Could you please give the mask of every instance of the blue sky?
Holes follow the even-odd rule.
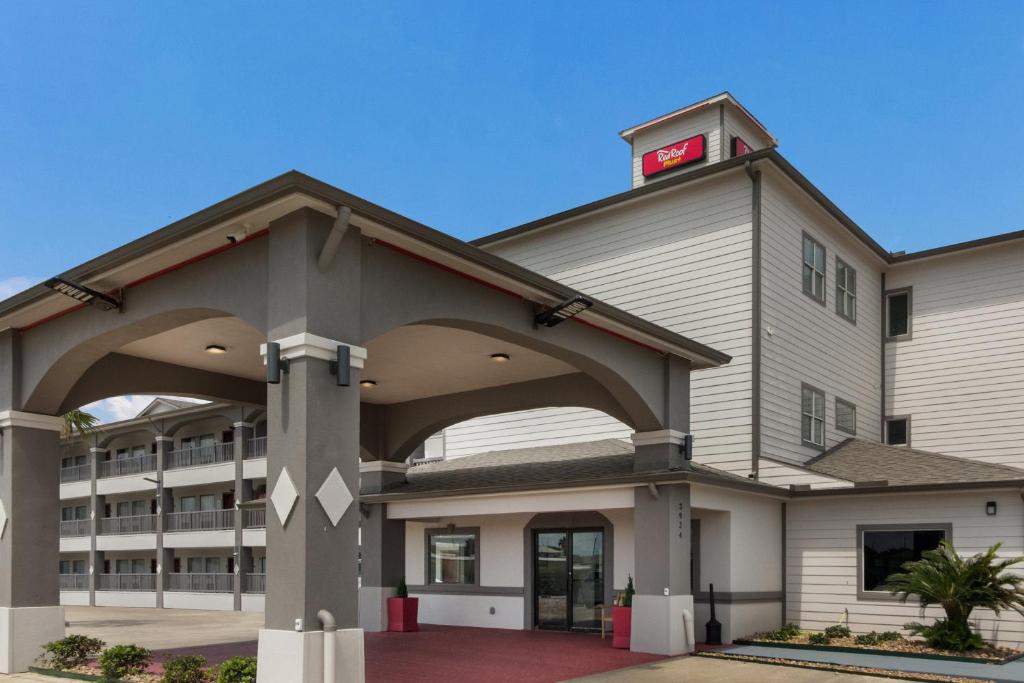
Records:
[[[456,236],[469,239],[629,188],[628,146],[617,137],[618,130],[726,89],[732,91],[779,139],[782,153],[887,248],[913,250],[1024,228],[1024,140],[1019,119],[1024,103],[1024,2],[744,3],[478,2],[183,3],[3,3],[0,7],[0,298],[293,167]]]

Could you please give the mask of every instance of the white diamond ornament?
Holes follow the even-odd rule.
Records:
[[[353,501],[353,497],[337,468],[333,468],[315,495],[316,498],[333,525],[336,526]]]
[[[285,525],[298,498],[297,491],[291,478],[286,468],[283,468],[280,474],[271,496],[271,501],[282,526]]]
[[[0,538],[2,538],[4,534],[8,520],[8,517],[5,506],[2,499],[0,499]]]

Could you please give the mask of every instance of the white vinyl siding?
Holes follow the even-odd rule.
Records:
[[[1024,449],[1020,448],[1024,425],[1024,242],[1019,241],[895,266],[887,274],[887,289],[913,287],[911,337],[886,344],[887,415],[912,415],[912,447],[1024,468]]]
[[[733,356],[725,367],[694,372],[691,376],[691,428],[696,436],[695,459],[744,474],[750,471],[751,429],[751,273],[750,180],[740,168],[725,176],[670,190],[661,195],[488,247],[489,251]],[[449,453],[462,455],[473,452],[603,438],[628,438],[632,430],[610,417],[591,410],[561,408],[474,419],[447,429]]]
[[[731,152],[731,141],[733,136],[738,136],[752,148],[758,150],[768,146],[765,134],[761,129],[750,122],[746,115],[737,110],[730,105],[725,104],[725,132],[723,138],[724,159],[730,158]]]
[[[779,174],[765,164],[762,192],[762,397],[761,410],[762,454],[775,460],[799,464],[817,455],[819,449],[801,445],[801,383],[810,384],[825,391],[825,448],[830,448],[850,435],[835,429],[834,400],[837,396],[858,406],[858,437],[877,441],[881,439],[881,262],[834,219]],[[803,234],[811,234],[830,255],[837,255],[858,272],[858,322],[854,326],[835,313],[833,272],[826,272],[826,306],[803,294]]]
[[[719,160],[719,108],[716,104],[677,120],[634,135],[632,146],[632,184],[634,188],[649,183],[676,176],[687,171],[696,169]],[[669,171],[648,179],[644,178],[642,170],[642,155],[648,152],[701,133],[706,135],[706,157],[704,161],[693,163],[683,167],[677,172]]]
[[[1024,506],[1016,490],[950,494],[912,494],[824,498],[815,501],[793,500],[788,503],[786,531],[787,621],[797,623],[804,629],[819,630],[839,622],[848,609],[850,628],[856,632],[899,630],[909,621],[929,621],[941,615],[941,608],[930,608],[923,619],[913,600],[904,605],[890,599],[872,600],[858,598],[857,552],[858,542],[856,531],[857,525],[919,525],[952,524],[953,544],[961,555],[975,554],[998,542],[1004,543],[999,556],[1008,557],[1024,554]],[[986,639],[997,640],[1001,645],[1020,646],[1024,640],[1024,620],[1011,611],[1004,612],[997,623],[990,611],[976,611],[971,620]],[[987,501],[997,501],[999,514],[988,517],[984,511]]]

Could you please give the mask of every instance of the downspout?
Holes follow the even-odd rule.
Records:
[[[751,208],[752,242],[752,284],[751,379],[752,398],[751,403],[751,467],[750,478],[755,480],[759,479],[759,462],[761,446],[761,342],[762,334],[761,305],[762,301],[761,282],[761,171],[753,168],[752,162],[746,161],[744,168],[752,183]]]
[[[886,274],[883,270],[881,274],[881,311],[880,358],[880,442],[885,444],[886,391],[886,361],[887,317],[886,280]]]
[[[335,634],[338,629],[336,621],[333,615],[328,610],[322,609],[318,611],[317,616],[323,627],[324,636],[323,651],[323,677],[324,683],[335,683],[336,661],[336,639]]]

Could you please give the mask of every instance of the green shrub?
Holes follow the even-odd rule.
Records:
[[[797,624],[789,623],[779,629],[760,634],[763,639],[774,641],[789,641],[796,637],[800,634],[800,629]]]
[[[164,665],[164,672],[161,683],[205,683],[209,680],[204,669],[207,663],[206,658],[198,655],[183,655],[169,657]]]
[[[973,632],[966,624],[946,619],[940,619],[931,625],[925,625],[918,623],[910,623],[903,626],[912,633],[910,634],[922,636],[930,647],[961,652],[981,649],[986,645],[981,636]]]
[[[869,646],[876,645],[880,642],[879,635],[874,631],[871,632],[855,636],[854,641],[857,645],[867,645]]]
[[[131,675],[143,672],[151,662],[152,655],[148,649],[132,645],[115,645],[104,651],[100,656],[99,661],[101,672],[105,678],[119,679]]]
[[[409,597],[408,589],[404,576],[400,581],[397,587],[396,592],[396,597],[405,599]]]
[[[624,594],[622,604],[623,607],[632,607],[632,603],[635,590],[633,580],[631,574],[627,574],[627,583]]]
[[[240,657],[231,658],[227,660],[220,665],[216,683],[256,683],[257,661],[256,657]]]
[[[98,654],[105,645],[103,641],[82,635],[69,635],[62,639],[47,643],[43,646],[44,656],[52,669],[67,670],[86,664]]]
[[[902,634],[896,631],[886,631],[878,634],[878,642],[890,642],[899,641],[903,639]]]
[[[816,645],[827,645],[831,643],[831,638],[825,633],[812,633],[809,637],[809,643]]]
[[[823,634],[830,638],[845,638],[851,635],[850,629],[844,625],[832,625],[823,630]]]

